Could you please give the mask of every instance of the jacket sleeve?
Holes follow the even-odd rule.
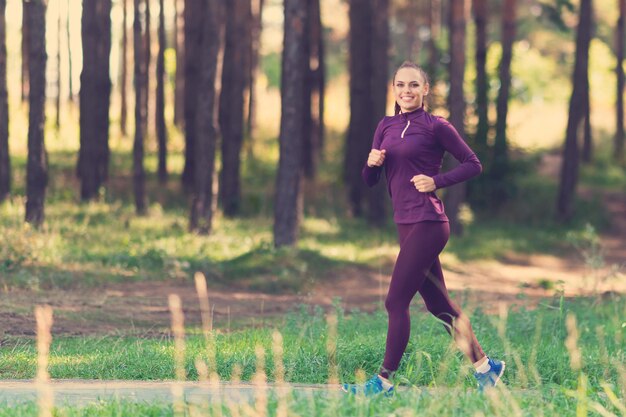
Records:
[[[369,167],[366,160],[361,174],[364,181],[370,188],[377,184],[380,179],[383,170],[383,166],[377,167]],[[383,127],[384,117],[379,123],[375,131],[371,150],[372,149],[376,149],[380,150],[381,145],[383,137]]]
[[[467,180],[478,175],[482,172],[482,166],[476,155],[466,143],[454,127],[446,120],[439,118],[435,121],[434,132],[435,136],[443,148],[451,154],[460,164],[447,172],[435,175],[433,178],[437,189],[448,187]]]

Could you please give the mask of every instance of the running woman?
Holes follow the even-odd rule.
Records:
[[[383,117],[375,131],[372,148],[362,172],[363,180],[371,187],[379,181],[384,168],[397,227],[400,249],[394,268],[385,304],[388,315],[388,326],[385,355],[380,371],[364,384],[343,384],[344,391],[363,394],[392,393],[394,388],[392,380],[407,346],[410,334],[409,305],[416,293],[420,293],[428,310],[443,323],[447,330],[454,338],[457,345],[473,364],[479,389],[495,386],[504,372],[505,363],[486,356],[473,331],[469,320],[449,297],[445,284],[439,257],[449,238],[449,223],[442,203],[434,191],[471,179],[483,170],[479,160],[450,123],[425,111],[424,100],[429,91],[428,76],[420,67],[411,62],[405,62],[396,71],[393,78],[393,89],[396,103],[394,117]],[[461,164],[448,172],[440,173],[445,150],[453,155]]]

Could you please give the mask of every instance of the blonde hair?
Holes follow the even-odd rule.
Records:
[[[396,70],[393,76],[392,85],[395,84],[395,78],[399,70],[406,68],[411,68],[417,70],[424,79],[425,83],[429,84],[429,77],[424,69],[413,62],[409,61],[404,61]],[[394,110],[394,115],[398,115],[401,111],[399,104],[395,101]],[[422,108],[425,108],[425,98],[423,98],[422,104]]]

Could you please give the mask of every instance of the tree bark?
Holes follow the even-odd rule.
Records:
[[[304,174],[309,179],[313,179],[316,175],[317,169],[322,152],[324,123],[323,119],[324,103],[324,64],[323,37],[320,7],[320,0],[308,0],[308,31],[309,35],[308,50],[309,55],[305,99],[305,113],[303,155]]]
[[[45,112],[45,74],[47,58],[45,44],[46,14],[47,0],[32,0],[24,3],[28,36],[27,53],[28,51],[29,106],[28,154],[27,165],[26,198],[26,206],[25,221],[38,228],[45,220],[45,197],[48,179],[47,157],[44,138]]]
[[[7,59],[6,36],[6,0],[0,0],[0,203],[4,201],[9,197],[11,189],[11,168],[9,148],[8,135],[9,112],[8,107],[7,74]]]
[[[185,131],[185,162],[181,180],[185,190],[190,191],[195,189],[194,181],[195,179],[195,163],[196,151],[194,147],[196,143],[196,106],[198,99],[199,69],[199,61],[197,57],[202,56],[201,46],[203,23],[201,18],[203,15],[204,0],[185,0],[184,16],[185,40],[185,50],[184,54],[185,58],[185,101],[184,105],[185,123],[186,128]]]
[[[280,151],[279,164],[276,182],[276,192],[274,218],[274,242],[276,246],[292,246],[296,244],[298,236],[299,216],[298,202],[301,200],[302,154],[303,133],[302,124],[304,117],[304,99],[308,57],[305,50],[307,13],[306,0],[284,0],[284,39],[282,59],[281,99],[282,107],[280,130]]]
[[[256,117],[256,82],[259,70],[259,59],[261,38],[263,9],[264,5],[264,0],[252,0],[251,42],[250,75],[249,85],[248,106],[246,128],[248,139],[248,153],[249,157],[253,157],[253,142],[255,137],[257,124]]]
[[[57,74],[57,78],[56,83],[57,93],[55,99],[56,114],[55,117],[55,126],[58,132],[60,125],[61,99],[62,76],[61,71],[61,9],[59,4],[57,14],[57,54],[56,58]]]
[[[616,58],[617,62],[616,67],[617,84],[616,99],[616,131],[615,135],[613,157],[618,163],[623,164],[625,159],[624,150],[624,98],[625,76],[623,68],[624,56],[624,39],[626,35],[625,23],[626,17],[626,0],[618,0],[619,4],[619,15],[617,23],[615,45],[616,43]]]
[[[121,133],[125,138],[127,135],[127,128],[128,106],[127,94],[128,74],[128,31],[127,26],[128,4],[128,0],[121,0],[123,8],[122,32],[121,73],[120,87],[121,99],[120,124]]]
[[[508,145],[506,129],[507,125],[508,105],[510,93],[511,77],[511,66],[513,47],[516,30],[516,0],[504,0],[502,20],[502,55],[499,68],[500,88],[498,93],[497,104],[496,137],[495,137],[493,162],[491,172],[491,176],[497,180],[501,180],[507,173],[509,168]]]
[[[449,120],[463,138],[465,135],[464,121],[465,115],[465,101],[463,89],[465,65],[465,47],[466,33],[465,0],[451,0],[449,9],[450,43],[450,62],[449,66],[450,84],[448,103],[450,114]],[[459,219],[460,208],[465,200],[466,183],[460,183],[446,189],[445,200],[446,211],[450,222],[451,233],[458,235],[463,234],[463,226]],[[454,168],[459,163],[448,155],[446,166],[450,169]]]
[[[174,37],[174,41],[176,53],[176,69],[175,80],[174,103],[174,122],[177,127],[184,128],[185,118],[184,106],[185,100],[185,62],[184,53],[185,41],[184,6],[184,0],[173,0],[175,8]]]
[[[223,23],[223,7],[220,0],[202,0],[198,3],[203,11],[200,17],[203,29],[200,35],[200,64],[198,78],[198,91],[196,108],[198,112],[196,118],[195,132],[197,158],[195,162],[195,189],[192,201],[189,230],[202,234],[209,234],[211,230],[214,207],[213,201],[214,187],[215,156],[217,145],[217,112],[219,92],[216,88],[216,80],[221,78],[220,70],[222,66],[220,61],[223,57],[224,28]]]
[[[387,1],[371,0],[353,0],[350,4],[349,16],[350,22],[349,64],[350,68],[350,120],[347,137],[344,168],[344,176],[348,189],[348,197],[352,214],[357,217],[365,216],[373,225],[382,225],[385,221],[385,188],[382,182],[368,190],[361,177],[361,171],[371,148],[372,139],[377,123],[384,116],[387,86],[387,56],[388,34],[384,20],[388,17]],[[364,200],[368,203],[365,210]],[[376,12],[380,15],[375,17]]]
[[[250,42],[249,22],[251,13],[250,0],[232,0],[226,3],[226,18],[225,41],[222,78],[222,85],[226,87],[221,93],[219,101],[219,123],[222,139],[221,145],[222,157],[222,168],[220,173],[219,190],[219,195],[225,216],[232,217],[238,215],[240,208],[240,167],[244,125],[244,97],[249,74]]]
[[[145,184],[144,151],[144,144],[146,128],[146,106],[147,95],[144,90],[147,89],[147,70],[145,60],[146,55],[144,49],[144,45],[145,35],[142,29],[142,18],[140,8],[141,3],[147,0],[134,0],[133,42],[134,44],[134,67],[135,89],[135,131],[133,149],[133,185],[135,201],[135,207],[137,215],[145,215],[147,211]]]
[[[70,0],[67,0],[66,30],[67,41],[68,55],[68,90],[69,88],[68,97],[69,101],[72,102],[74,101],[73,76],[73,67],[71,47],[70,17],[71,11],[70,4]]]
[[[487,34],[488,18],[488,0],[473,0],[474,19],[476,28],[476,48],[475,52],[476,70],[476,112],[478,116],[478,122],[476,130],[475,142],[477,147],[477,151],[482,155],[485,153],[487,146],[487,139],[489,128],[488,110],[489,106],[488,96],[489,86],[488,77],[486,69],[486,61],[488,49],[488,38]]]
[[[589,49],[591,38],[592,17],[593,9],[592,0],[581,0],[576,43],[576,55],[573,74],[573,89],[569,106],[569,114],[565,142],[563,149],[563,160],[561,168],[560,180],[556,208],[557,220],[568,221],[574,216],[574,202],[579,170],[579,158],[578,131],[581,122],[584,118],[585,110],[584,90],[586,86],[585,80],[588,76]]]
[[[22,18],[22,32],[21,55],[22,60],[21,65],[21,97],[23,102],[29,99],[29,54],[28,50],[29,46],[29,33],[30,35],[27,19],[28,17],[26,12],[27,4],[26,6],[27,0],[22,0],[23,11]]]
[[[583,163],[587,164],[591,163],[593,156],[593,143],[591,123],[590,117],[591,113],[590,102],[590,87],[588,75],[585,82],[586,86],[584,93],[584,116],[583,137],[582,160]]]
[[[98,198],[100,189],[108,178],[109,150],[108,140],[109,132],[109,111],[111,86],[109,64],[111,45],[111,0],[84,0],[83,5],[82,25],[83,53],[83,68],[81,74],[80,103],[80,147],[77,168],[77,173],[81,183],[81,200],[86,201]]]
[[[160,9],[159,14],[159,19],[158,38],[159,48],[156,65],[156,78],[157,82],[156,97],[155,115],[158,143],[158,178],[160,183],[163,184],[167,182],[168,173],[167,170],[167,133],[165,119],[165,92],[164,88],[165,80],[164,56],[166,47],[165,22],[164,13],[164,0],[159,0]]]

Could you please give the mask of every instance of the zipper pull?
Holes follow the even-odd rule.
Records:
[[[404,129],[401,134],[401,138],[404,138],[405,133],[410,125],[410,120],[407,120],[407,124],[405,128]]]

